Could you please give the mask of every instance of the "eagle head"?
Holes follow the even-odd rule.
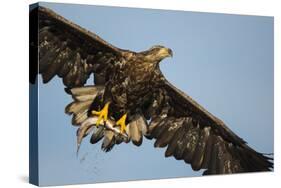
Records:
[[[149,50],[145,51],[144,56],[145,54],[146,59],[147,59],[153,62],[159,62],[165,58],[168,57],[172,57],[173,55],[173,53],[171,49],[160,45],[154,45],[156,46],[152,46]]]

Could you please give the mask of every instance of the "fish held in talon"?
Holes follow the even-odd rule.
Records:
[[[127,114],[124,114],[116,123],[117,126],[120,126],[120,130],[121,134],[127,133],[126,132],[126,124]]]
[[[93,110],[92,113],[93,115],[97,115],[98,117],[98,119],[96,123],[96,126],[99,126],[102,120],[105,122],[107,121],[108,115],[108,111],[110,103],[111,102],[107,102],[104,106],[102,110],[98,111]]]

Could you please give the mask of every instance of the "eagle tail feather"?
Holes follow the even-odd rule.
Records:
[[[97,100],[103,95],[104,91],[104,86],[88,86],[72,88],[66,88],[65,91],[72,96],[73,102],[67,105],[65,109],[65,113],[72,115],[72,125],[79,127],[77,131],[77,141],[78,151],[83,138],[92,133],[90,143],[95,144],[102,140],[101,149],[106,152],[111,151],[115,144],[119,144],[123,142],[128,143],[131,139],[134,145],[139,146],[142,144],[143,137],[147,132],[147,122],[143,115],[139,114],[135,115],[128,125],[127,130],[128,137],[126,138],[118,133],[120,128],[114,126],[115,122],[112,118],[108,119],[107,123],[102,125],[96,126],[97,118],[98,117],[90,116],[90,112],[95,107],[93,107]]]

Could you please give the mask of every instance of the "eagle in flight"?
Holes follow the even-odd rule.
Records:
[[[144,137],[155,140],[155,147],[167,147],[165,157],[173,156],[178,160],[182,160],[191,165],[193,170],[205,169],[204,174],[220,174],[265,171],[271,171],[273,167],[273,159],[267,155],[256,151],[247,145],[245,141],[234,133],[219,119],[210,113],[191,98],[167,81],[159,67],[159,63],[165,58],[173,56],[172,50],[163,46],[156,45],[147,50],[140,52],[135,52],[118,48],[108,43],[95,34],[71,22],[47,8],[39,6],[31,13],[34,20],[38,25],[39,34],[38,38],[31,42],[31,50],[35,51],[39,57],[38,69],[45,84],[56,76],[60,77],[66,87],[65,91],[72,96],[73,102],[66,106],[65,113],[72,115],[72,124],[77,127],[77,140],[78,150],[84,136],[91,135],[90,143],[94,144],[101,141],[103,151],[109,151],[117,144],[132,142],[135,145],[140,146]],[[94,74],[94,85],[84,85],[91,74]]]

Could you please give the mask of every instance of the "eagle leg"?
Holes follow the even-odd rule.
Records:
[[[120,130],[121,134],[126,133],[126,122],[127,114],[124,114],[116,123],[117,126],[120,126]]]
[[[91,113],[94,115],[98,115],[98,119],[96,123],[96,126],[99,126],[101,124],[101,120],[103,120],[105,123],[107,120],[108,114],[108,110],[110,103],[111,102],[107,102],[103,108],[102,110],[98,111],[93,110]]]

